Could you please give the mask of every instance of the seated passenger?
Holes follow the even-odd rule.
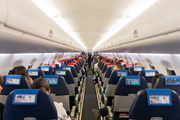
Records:
[[[142,64],[140,63],[135,63],[134,66],[142,66]]]
[[[157,74],[153,77],[152,82],[152,88],[154,88],[154,84],[155,85],[158,78],[165,75],[162,74],[160,73],[158,74]]]
[[[10,70],[8,74],[11,75],[21,75],[25,76],[28,81],[30,85],[34,82],[33,81],[31,77],[27,76],[27,72],[25,67],[23,66],[18,66],[16,67],[15,67],[11,70]]]
[[[37,80],[36,78],[31,86],[32,89],[38,89],[48,91],[50,94],[50,87],[48,83],[45,79],[41,78],[37,78]],[[59,119],[58,120],[64,119],[65,115],[67,118],[66,120],[70,120],[72,119],[68,116],[70,115],[67,115],[66,111],[63,107],[63,103],[59,102],[61,103],[54,102],[55,106],[57,110],[58,117]]]
[[[0,117],[1,115],[0,119],[3,120],[3,113],[4,107],[5,105],[1,103],[0,104]],[[3,89],[1,85],[4,81],[3,77],[0,76],[0,95],[1,93],[2,88]]]
[[[98,64],[102,59],[102,56],[100,56],[98,57],[98,61],[95,65],[94,63],[94,73],[97,73],[99,75],[97,76],[96,76],[95,80],[94,80],[96,85],[96,82],[97,84],[98,78],[100,75],[100,70]]]
[[[94,113],[95,117],[98,119],[100,118],[101,115],[103,117],[106,116],[108,114],[108,110],[107,107],[104,108],[101,108],[102,109],[96,110],[96,109],[91,110],[93,111],[93,113]],[[114,63],[114,70],[125,70],[124,66],[122,66],[120,62],[116,62]],[[108,82],[105,90],[105,93],[106,95],[108,94]],[[114,100],[113,100],[114,101]],[[113,103],[113,102],[112,102]],[[113,104],[112,104],[113,105]]]
[[[114,71],[117,70],[125,70],[124,66],[122,66],[120,62],[115,62],[114,65]],[[108,93],[108,82],[105,90],[105,94],[107,95]]]

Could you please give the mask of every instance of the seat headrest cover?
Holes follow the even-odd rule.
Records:
[[[41,70],[44,72],[49,72],[50,66],[41,66]]]
[[[18,85],[18,87],[21,83],[21,79],[22,75],[6,75],[5,84],[6,85]]]
[[[37,103],[37,99],[38,89],[17,89],[15,90],[14,91],[14,92],[12,104],[15,105],[35,105]]]
[[[172,76],[164,76],[165,78],[165,84],[168,85],[180,85],[180,77],[175,75],[170,75]]]
[[[156,74],[156,70],[145,70],[145,77],[154,77]]]
[[[117,73],[117,77],[127,76],[128,75],[128,71],[126,70],[116,70]]]
[[[28,69],[27,72],[27,76],[39,76],[39,69]]]
[[[107,68],[112,67],[114,65],[112,64],[107,64]]]
[[[127,64],[127,62],[121,62],[121,65],[123,65]]]
[[[64,69],[56,69],[55,71],[55,75],[66,76],[66,72],[68,72]]]
[[[126,64],[125,67],[128,68],[132,67],[134,65],[132,64]]]
[[[56,68],[56,64],[49,64],[52,68]]]
[[[145,89],[147,90],[147,94],[148,104],[150,106],[172,106],[171,92],[170,89]]]
[[[51,85],[58,85],[58,81],[59,75],[44,75],[43,78],[47,80],[50,86]]]
[[[63,69],[71,71],[71,66],[63,66]]]
[[[125,85],[134,86],[140,86],[141,85],[141,81],[140,76],[125,76]]]
[[[134,66],[133,69],[135,72],[139,72],[142,71],[143,67],[142,69],[142,66]]]

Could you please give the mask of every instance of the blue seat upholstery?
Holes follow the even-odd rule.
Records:
[[[63,70],[66,71],[66,74],[64,75],[63,76],[64,77],[66,82],[68,86],[70,99],[70,107],[71,109],[74,104],[75,106],[75,84],[74,79],[71,72],[68,70]],[[58,75],[62,76],[62,75],[58,74],[57,71],[62,71],[62,69],[57,69],[51,74],[54,75]]]
[[[104,88],[106,87],[109,80],[109,78],[112,72],[111,67],[108,67],[105,73]]]
[[[121,113],[129,113],[129,110],[132,103],[136,95],[139,90],[147,89],[148,88],[147,83],[144,77],[140,76],[127,76],[125,77],[121,77],[120,80],[119,80],[115,90],[114,106],[114,110],[113,117],[114,119],[118,119],[120,114]],[[129,81],[132,81],[132,82],[129,83],[131,84],[125,84]],[[136,81],[134,83],[132,80]],[[139,82],[139,86],[138,84]]]
[[[146,69],[142,70],[140,73],[139,71],[139,76],[143,76],[146,80],[148,84],[148,87],[151,88],[152,88],[152,80],[154,76],[155,75],[152,76],[146,76],[145,72],[146,74],[146,72],[150,72],[154,71],[156,76],[156,74],[160,73],[156,70],[147,70]]]
[[[132,75],[138,75],[140,71],[144,70],[144,67],[140,66],[132,66],[134,67],[130,67],[129,71],[131,71]],[[142,68],[141,69],[141,67],[142,67]]]
[[[49,83],[49,85],[51,89],[51,96],[53,100],[54,101],[58,102],[62,102],[63,104],[63,106],[67,112],[68,111],[70,110],[69,95],[69,90],[66,82],[64,78],[64,77],[56,75],[45,75],[42,77],[48,81],[50,81],[52,79],[56,79],[58,80],[57,84],[54,85],[54,84]]]
[[[172,91],[174,90],[169,90],[170,95],[171,97],[172,105],[168,105],[160,104],[160,105],[158,104],[153,106],[148,104],[149,103],[148,99],[149,100],[147,89],[145,90],[143,90],[139,91],[134,100],[130,109],[129,114],[129,118],[133,120],[149,120],[153,117],[159,117],[163,119],[164,120],[180,120],[180,106],[179,97],[176,92]],[[161,89],[150,89],[152,90],[156,90],[158,91],[153,93],[156,94],[160,94],[165,95],[161,93],[165,90]],[[154,103],[153,101],[151,104]],[[166,91],[168,90],[166,89],[165,89]]]
[[[13,99],[15,92],[18,90],[14,90],[16,91],[11,92],[8,97],[5,105],[4,112],[3,116],[4,120],[24,120],[24,118],[29,118],[27,117],[34,118],[37,120],[57,120],[57,113],[56,108],[50,95],[48,92],[40,90],[38,90],[37,97],[37,103],[34,105],[15,105],[12,103],[14,98]],[[29,94],[29,92],[25,92],[22,94]],[[29,89],[30,91],[33,90],[37,90],[35,89]],[[20,91],[25,91],[24,89]]]
[[[38,69],[27,69],[27,76],[29,76],[34,80],[38,78],[39,78],[39,77],[44,75],[44,72],[42,70]],[[32,74],[31,75],[31,73],[32,73]]]
[[[43,71],[45,75],[51,75],[51,74],[53,70],[52,66],[40,66],[39,69]]]
[[[166,80],[165,78],[166,76],[161,76],[161,78],[160,76],[156,82],[155,86],[153,87],[156,89],[170,89],[176,91],[176,92],[180,97],[180,87],[179,80],[179,76],[177,76],[178,78],[178,84],[170,85],[166,84],[166,83],[165,79]],[[175,79],[170,77],[172,77],[176,76],[174,75],[172,76],[167,76],[174,80]]]

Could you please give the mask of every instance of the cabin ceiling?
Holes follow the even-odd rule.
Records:
[[[108,33],[112,31],[112,29],[118,22],[124,16],[131,10],[133,6],[137,4],[140,0],[74,0],[47,0],[63,19],[70,28],[77,38],[79,38],[86,47],[86,48],[90,49],[94,47],[100,40],[106,37]]]

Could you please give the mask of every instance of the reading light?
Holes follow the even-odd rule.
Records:
[[[47,15],[55,22],[67,33],[77,42],[83,47],[84,47],[85,50],[86,48],[81,41],[82,40],[77,39],[70,28],[69,26],[68,28],[68,26],[61,17],[51,5],[47,0],[30,0],[35,4]]]
[[[120,21],[120,22],[113,27],[110,33],[108,33],[109,35],[105,38],[104,38],[101,40],[100,41],[93,49],[97,48],[97,47],[107,40],[113,35],[119,31],[120,30],[126,25],[142,13],[153,4],[158,0],[141,0],[125,15]]]

